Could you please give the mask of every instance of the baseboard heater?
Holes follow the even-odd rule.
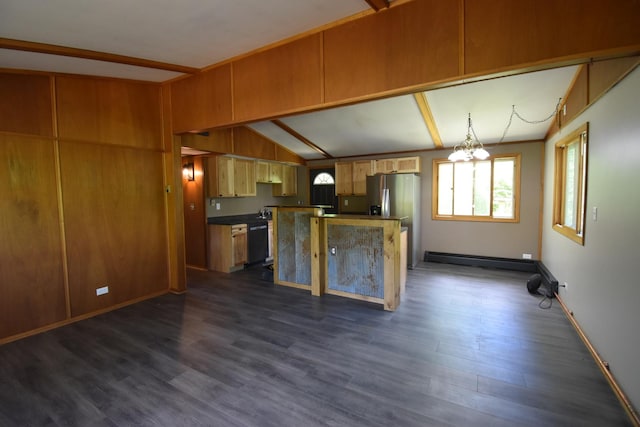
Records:
[[[537,273],[541,275],[544,285],[555,294],[558,292],[558,282],[551,273],[541,261],[533,260],[504,258],[456,254],[425,251],[424,258],[424,262],[434,262],[470,266],[501,269]]]

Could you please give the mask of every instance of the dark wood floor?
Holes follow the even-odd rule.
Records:
[[[0,347],[0,426],[406,426],[614,426],[631,425],[605,379],[557,305],[546,311],[538,307],[539,299],[526,293],[525,280],[530,274],[437,264],[423,264],[408,273],[407,293],[396,313],[385,312],[377,305],[331,296],[316,298],[301,290],[276,286],[262,279],[263,268],[229,275],[189,270],[189,292],[184,296],[167,295]]]

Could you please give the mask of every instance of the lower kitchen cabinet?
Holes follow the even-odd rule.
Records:
[[[242,269],[248,258],[247,245],[247,224],[226,225],[210,224],[208,230],[209,230],[208,245],[208,269],[228,273]]]

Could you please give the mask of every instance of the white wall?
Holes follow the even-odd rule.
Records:
[[[638,307],[640,300],[640,189],[640,68],[627,77],[548,142],[546,147],[542,260],[561,284],[567,282],[568,288],[560,288],[560,295],[604,360],[609,362],[612,373],[636,408],[640,407],[640,311]],[[585,122],[589,122],[587,198],[587,217],[585,223],[585,245],[581,246],[552,230],[554,146],[557,141]],[[597,221],[592,220],[592,207],[598,207]]]
[[[524,253],[532,254],[533,259],[539,259],[538,249],[539,239],[540,208],[542,188],[541,180],[542,172],[543,142],[531,142],[487,147],[491,154],[521,153],[521,193],[520,223],[471,222],[432,220],[431,213],[432,181],[432,159],[446,158],[451,150],[432,151],[421,154],[422,160],[422,220],[421,224],[422,250],[459,254],[520,259]]]

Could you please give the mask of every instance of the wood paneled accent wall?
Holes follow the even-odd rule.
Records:
[[[315,34],[269,50],[252,55],[233,62],[233,98],[234,120],[239,122],[263,118],[265,111],[289,112],[322,104],[322,34]]]
[[[438,82],[458,76],[459,46],[458,40],[459,30],[458,26],[459,4],[455,1],[421,0],[415,1],[326,30],[324,35],[325,97],[327,102],[338,102],[356,98],[366,97],[372,94],[421,85],[427,82]]]
[[[590,60],[631,55],[640,53],[640,26],[636,22],[640,12],[640,3],[636,0],[620,0],[610,3],[600,1],[566,0],[559,2],[555,0],[460,0],[456,1],[414,0],[393,5],[387,9],[342,23],[336,26],[238,58],[204,73],[221,72],[220,79],[208,80],[201,76],[194,76],[171,83],[175,101],[173,115],[176,132],[198,131],[212,128],[230,126],[361,101],[424,90],[489,74],[514,73],[570,63],[586,63]],[[203,108],[203,94],[207,94],[207,102],[219,104],[219,112],[209,107]]]
[[[583,112],[588,106],[592,104],[631,71],[636,67],[640,65],[640,56],[633,56],[590,63],[582,65],[573,82],[562,102],[561,108],[553,123],[550,127],[547,137],[548,138],[557,132],[568,123]]]
[[[594,0],[518,0],[464,0],[464,10],[465,74],[483,73],[510,68],[517,68],[540,62],[547,62],[554,59],[576,59],[613,48],[632,47],[640,42],[640,26],[636,24],[640,11],[640,2],[633,0],[620,0],[613,2]]]
[[[228,123],[233,122],[232,101],[231,64],[225,64],[209,69],[199,74],[171,83],[171,92],[173,127],[175,134],[193,130],[211,128]]]
[[[0,210],[2,214],[0,221],[0,320],[0,343],[168,291],[169,277],[163,146],[162,98],[160,85],[108,79],[17,73],[0,73],[0,173]],[[97,297],[96,288],[109,286],[109,293]]]

